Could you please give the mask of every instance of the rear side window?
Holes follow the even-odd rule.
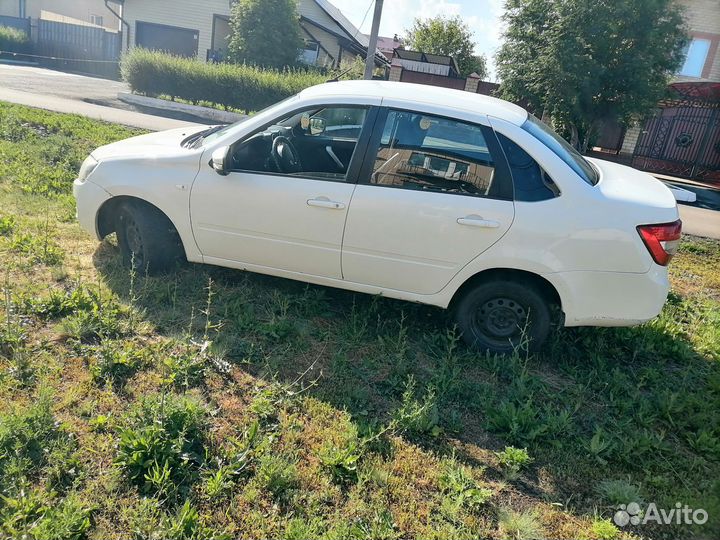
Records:
[[[546,200],[559,196],[560,190],[550,177],[528,153],[513,141],[501,134],[496,133],[508,161],[514,185],[514,197],[515,201],[534,202]]]
[[[373,185],[431,192],[493,198],[509,198],[506,169],[496,175],[496,163],[486,136],[492,137],[492,131],[479,125],[422,113],[408,111],[390,110],[382,127],[369,181]]]
[[[596,185],[599,180],[598,173],[590,163],[572,146],[548,126],[531,114],[529,114],[527,119],[522,128],[531,134],[546,146],[569,166],[587,183],[591,185]]]

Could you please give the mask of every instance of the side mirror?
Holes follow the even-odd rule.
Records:
[[[318,135],[324,133],[326,129],[327,124],[325,119],[320,117],[314,117],[310,119],[310,135]]]
[[[215,150],[212,154],[210,164],[213,169],[220,175],[225,176],[229,174],[226,163],[229,150],[229,146],[225,146]]]

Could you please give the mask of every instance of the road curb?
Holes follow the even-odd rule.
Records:
[[[179,112],[192,115],[198,118],[219,123],[234,123],[245,118],[246,115],[204,107],[171,101],[128,93],[119,93],[117,98],[121,101],[129,104],[161,110]]]
[[[662,174],[654,173],[650,173],[656,178],[664,182],[669,182],[682,185],[690,186],[717,191],[720,191],[720,184],[716,183],[702,182]]]

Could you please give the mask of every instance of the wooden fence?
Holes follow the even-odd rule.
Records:
[[[403,69],[402,71],[400,81],[405,82],[414,83],[463,90],[465,89],[466,82],[466,78],[457,78],[434,74],[414,71]]]

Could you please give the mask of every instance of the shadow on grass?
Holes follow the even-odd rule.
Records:
[[[528,448],[535,461],[532,470],[514,483],[524,494],[563,504],[569,510],[590,515],[609,504],[596,491],[601,480],[623,479],[641,486],[645,499],[672,509],[677,500],[696,508],[717,508],[720,449],[720,366],[703,347],[702,335],[720,332],[716,318],[703,316],[707,307],[672,295],[661,317],[641,327],[624,329],[559,329],[541,354],[500,357],[470,352],[459,342],[444,312],[434,308],[215,267],[191,265],[165,277],[136,279],[131,297],[131,274],[121,267],[116,248],[104,241],[94,255],[95,266],[113,291],[142,310],[162,335],[177,335],[189,330],[202,335],[210,281],[212,290],[209,319],[214,326],[214,346],[231,364],[255,377],[291,382],[304,372],[317,383],[308,392],[338,409],[347,410],[361,429],[387,423],[397,409],[410,402],[426,406],[422,421],[407,428],[406,438],[441,455],[455,454],[465,462],[487,467],[489,476],[501,478],[493,452],[509,445]]]

